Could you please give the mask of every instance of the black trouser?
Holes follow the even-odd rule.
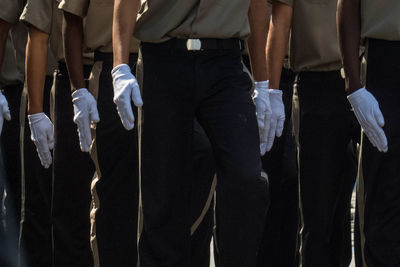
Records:
[[[193,155],[192,153],[194,176],[192,187],[192,192],[194,192],[191,196],[190,203],[191,207],[190,212],[193,224],[191,228],[198,225],[196,230],[191,234],[190,253],[190,267],[209,267],[210,263],[210,245],[213,232],[214,218],[213,199],[214,191],[212,187],[213,179],[216,171],[215,166],[215,162],[210,142],[204,130],[195,119],[193,131]]]
[[[91,198],[90,189],[90,185],[95,171],[93,163],[90,157],[89,153],[85,153],[80,150],[79,141],[76,124],[73,121],[73,109],[68,72],[64,63],[60,63],[55,77],[54,100],[54,122],[55,142],[53,166],[53,201],[52,205],[53,227],[54,263],[55,267],[71,266],[82,267],[93,267],[93,261],[90,246],[90,218],[89,220]],[[84,66],[85,79],[89,77],[91,66]]]
[[[192,52],[171,47],[176,41],[172,40],[165,43],[157,44],[143,43],[142,48],[144,72],[143,88],[144,92],[143,173],[142,189],[144,220],[144,226],[140,242],[141,267],[154,266],[190,266],[190,201],[193,172],[192,159],[192,143],[193,121],[196,116],[210,140],[216,160],[218,181],[217,210],[218,221],[217,236],[219,247],[221,266],[255,266],[258,248],[266,211],[266,182],[260,175],[261,167],[258,131],[254,105],[249,92],[252,85],[251,80],[243,70],[240,49],[210,50]]]
[[[138,148],[137,127],[130,131],[125,130],[121,122],[113,100],[113,91],[111,74],[112,66],[112,57],[108,54],[96,53],[93,73],[101,72],[94,77],[98,80],[98,88],[92,88],[90,83],[89,88],[97,98],[97,103],[100,120],[96,127],[95,134],[95,140],[91,150],[91,154],[96,166],[97,176],[92,185],[92,192],[94,200],[94,204],[92,212],[92,247],[96,264],[105,267],[136,266],[137,260],[137,232],[139,187],[138,180]],[[138,56],[131,56],[130,65],[134,67]],[[135,117],[137,122],[137,113],[135,109]]]
[[[400,41],[369,40],[368,51],[367,89],[374,95],[378,102],[385,120],[384,130],[388,140],[388,153],[381,153],[372,146],[367,137],[363,137],[362,152],[362,176],[364,183],[364,206],[364,218],[359,217],[364,223],[365,244],[364,249],[365,259],[368,267],[385,267],[400,266],[400,149],[400,111],[399,107],[400,99]]]
[[[283,132],[281,138],[276,138],[272,150],[262,157],[263,168],[268,175],[269,180],[270,200],[270,205],[264,230],[263,237],[258,256],[258,266],[261,267],[273,266],[278,267],[294,267],[298,265],[296,254],[298,230],[298,182],[296,152],[296,145],[292,129],[292,122],[291,118],[293,87],[295,75],[292,71],[283,68],[280,86],[283,92],[283,100],[285,107],[286,118]]]
[[[52,242],[51,235],[52,231],[51,212],[52,168],[45,169],[41,164],[37,154],[36,147],[30,138],[31,134],[26,113],[23,120],[25,121],[24,130],[21,125],[21,131],[23,131],[23,153],[20,158],[23,159],[24,172],[21,176],[21,207],[20,240],[21,260],[25,259],[28,267],[43,267],[52,266]],[[50,93],[53,82],[53,76],[46,76],[43,100],[43,110],[49,118],[50,116]]]
[[[94,197],[98,199],[97,203],[101,203],[95,214],[96,245],[98,249],[94,253],[101,266],[135,266],[137,259],[136,252],[136,243],[138,195],[138,172],[137,123],[133,131],[126,131],[121,124],[113,99],[113,90],[111,77],[112,61],[112,54],[96,53],[96,59],[95,70],[101,63],[98,90],[98,108],[101,121],[97,124],[95,144],[96,151],[92,151],[97,167],[101,174],[93,189]],[[209,252],[213,221],[212,205],[207,210],[205,206],[210,194],[210,188],[215,172],[214,160],[210,143],[200,125],[195,122],[194,131],[194,137],[193,157],[196,173],[192,186],[197,193],[191,200],[192,209],[191,214],[192,222],[199,222],[191,236],[191,266],[205,267],[209,265]],[[133,74],[135,72],[137,55],[132,55],[130,60]],[[206,213],[201,216],[203,209]],[[136,110],[135,117],[138,122]]]
[[[21,200],[21,174],[20,137],[20,124],[19,119],[21,96],[23,88],[23,84],[5,86],[3,92],[8,102],[11,116],[11,121],[4,121],[1,137],[1,146],[4,162],[4,168],[5,174],[4,187],[7,193],[4,203],[6,211],[4,217],[5,228],[3,244],[0,254],[0,266],[16,266],[17,262],[18,240]],[[38,156],[34,154],[33,156]]]
[[[351,260],[350,215],[350,201],[356,175],[356,162],[352,160],[355,143],[351,141],[353,137],[359,135],[355,120],[345,95],[344,86],[344,81],[341,77],[339,70],[330,72],[301,72],[297,77],[295,86],[298,96],[299,109],[295,115],[299,121],[298,139],[299,143],[299,164],[302,223],[301,240],[302,245],[301,260],[303,267],[321,267],[348,266]]]

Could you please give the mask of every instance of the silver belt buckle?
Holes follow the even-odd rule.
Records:
[[[186,43],[187,49],[189,51],[197,51],[201,50],[201,40],[199,39],[188,39]]]

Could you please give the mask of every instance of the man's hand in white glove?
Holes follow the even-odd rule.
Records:
[[[269,89],[269,95],[272,112],[270,123],[270,124],[267,141],[266,151],[270,151],[273,145],[275,138],[275,137],[279,137],[283,134],[282,133],[284,127],[285,115],[284,103],[283,105],[282,94],[283,94],[281,90],[273,89]]]
[[[49,168],[52,162],[52,158],[50,150],[52,150],[54,146],[53,124],[47,116],[43,113],[39,113],[28,115],[29,124],[31,131],[31,139],[36,146],[37,150],[41,163],[45,168]]]
[[[373,95],[364,88],[362,88],[347,96],[349,101],[353,108],[356,117],[362,127],[364,132],[367,136],[372,144],[374,146],[381,152],[387,152],[388,148],[388,144],[386,136],[382,128],[384,125],[384,118],[377,101]]]
[[[143,101],[141,97],[139,86],[137,80],[131,72],[130,67],[126,64],[120,64],[113,69],[111,73],[112,74],[114,91],[114,102],[117,106],[117,110],[122,122],[123,126],[128,130],[134,129],[134,121],[135,121],[131,103],[132,100],[136,107],[140,107],[143,105]]]
[[[267,152],[268,134],[270,129],[270,125],[272,112],[268,90],[268,81],[255,82],[255,88],[253,97],[255,104],[256,108],[257,120],[259,129],[260,141],[260,150],[262,156]]]
[[[8,122],[11,118],[10,112],[9,110],[8,103],[4,95],[3,95],[0,90],[0,135],[1,135],[4,119],[8,120]]]
[[[72,93],[72,100],[74,108],[74,116],[73,121],[77,124],[81,150],[84,152],[89,152],[92,139],[90,126],[91,122],[96,123],[100,122],[96,101],[91,93],[90,94],[86,88],[82,88],[77,90]]]

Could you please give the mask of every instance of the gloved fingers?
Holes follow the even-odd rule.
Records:
[[[265,120],[265,116],[264,114],[260,115],[259,114],[258,112],[257,115],[257,121],[259,130],[261,131],[263,130],[265,126],[264,122]]]
[[[131,96],[132,100],[136,107],[140,107],[143,106],[143,101],[141,96],[139,87],[136,82],[132,89],[132,94]]]
[[[3,123],[4,121],[3,116],[0,116],[0,136],[2,132]]]
[[[84,152],[89,152],[90,149],[91,139],[90,122],[88,117],[84,117],[79,120],[77,124],[78,126],[78,135],[79,137],[81,150]]]
[[[36,146],[38,155],[42,165],[45,168],[49,168],[50,164],[51,166],[52,159],[50,150],[48,148],[47,140],[45,139],[42,140],[34,141],[34,143]]]
[[[11,116],[10,111],[8,105],[9,104],[5,104],[5,106],[3,106],[3,114],[4,120],[5,118],[8,122],[9,121],[11,120]]]
[[[90,111],[90,121],[95,122],[93,123],[98,123],[100,120],[98,110],[96,105],[94,103],[92,106],[91,104]]]
[[[260,152],[261,156],[264,156],[267,151],[267,144],[265,143],[260,143]]]
[[[380,127],[384,127],[385,123],[383,115],[380,109],[379,108],[378,106],[374,111],[374,115],[377,122]]]
[[[284,127],[285,117],[283,116],[284,117],[280,117],[278,120],[276,130],[276,137],[280,137],[282,134]]]
[[[275,138],[276,133],[277,121],[273,119],[272,118],[270,125],[270,129],[268,135],[267,148],[267,152],[270,151],[273,145]]]
[[[134,128],[134,117],[133,112],[130,105],[129,104],[129,108],[128,108],[125,106],[121,108],[120,108],[117,106],[118,113],[121,119],[121,121],[125,129],[130,130]]]
[[[388,147],[387,140],[386,136],[383,130],[378,124],[378,122],[373,122],[372,125],[370,133],[371,138],[373,139],[376,147],[380,152],[387,152]]]
[[[52,125],[47,129],[46,133],[47,139],[48,149],[51,150],[54,148],[54,136],[53,129]]]
[[[271,128],[271,114],[267,113],[269,114],[265,114],[264,118],[264,122],[263,123],[264,127],[262,131],[262,135],[260,137],[260,143],[265,143],[267,147],[268,141],[268,139]]]

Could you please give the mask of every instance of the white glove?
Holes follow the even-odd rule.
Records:
[[[267,81],[263,81],[261,82],[256,82],[253,97],[255,103],[256,109],[257,120],[259,129],[260,141],[260,150],[262,156],[267,152],[268,135],[270,128],[270,123],[271,119],[272,111],[270,103],[270,97],[268,92],[268,88],[269,82]]]
[[[72,93],[72,100],[74,108],[74,116],[73,121],[77,124],[78,128],[78,132],[80,143],[80,147],[83,152],[89,152],[92,139],[90,126],[91,122],[96,123],[100,122],[96,101],[91,93],[90,94],[86,88],[81,88]]]
[[[386,136],[382,128],[385,124],[383,115],[380,109],[377,101],[373,95],[364,88],[362,88],[347,96],[349,101],[353,108],[355,115],[361,126],[364,132],[367,136],[374,147],[376,147],[381,152],[387,152],[388,148],[388,144]]]
[[[11,118],[10,112],[9,110],[8,103],[4,95],[3,95],[0,90],[0,135],[1,135],[4,119],[8,120],[8,122]]]
[[[117,106],[117,110],[122,122],[123,126],[128,130],[134,129],[134,121],[135,121],[131,103],[132,100],[136,106],[140,108],[143,104],[143,101],[141,97],[139,86],[137,80],[131,72],[130,67],[126,64],[121,64],[112,69],[111,75],[112,73],[114,92],[114,102]]]
[[[39,157],[41,163],[45,168],[49,168],[52,162],[52,158],[50,150],[54,149],[53,125],[49,118],[43,113],[37,113],[32,115],[28,115],[29,124],[31,131],[31,139],[36,146]]]
[[[273,89],[269,89],[270,105],[271,105],[272,113],[271,117],[270,124],[267,141],[266,151],[270,151],[273,145],[275,137],[281,137],[284,126],[285,116],[285,111],[283,102],[282,97],[283,94],[281,90]]]

